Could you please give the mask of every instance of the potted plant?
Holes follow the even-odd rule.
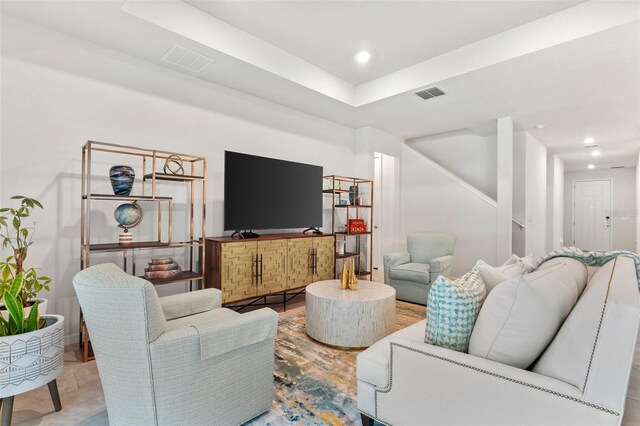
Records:
[[[3,295],[10,290],[12,284],[21,273],[23,282],[18,298],[26,310],[27,317],[32,306],[38,301],[37,305],[41,316],[46,313],[47,300],[42,298],[36,299],[38,292],[44,289],[49,291],[51,279],[46,276],[38,276],[37,268],[24,268],[29,248],[33,243],[33,235],[35,231],[35,223],[31,226],[25,225],[25,219],[29,218],[33,209],[43,207],[41,203],[35,199],[17,195],[10,198],[19,202],[17,207],[0,208],[0,238],[3,248],[10,248],[13,253],[0,263],[0,298],[4,299]],[[9,320],[6,306],[0,306],[0,311],[5,320]]]
[[[37,308],[38,301],[35,301],[29,314],[25,315],[21,294],[29,294],[23,292],[25,283],[24,272],[19,272],[7,291],[3,292],[2,299],[8,313],[8,320],[0,315],[0,398],[2,398],[3,424],[10,424],[14,396],[43,385],[47,383],[54,405],[55,411],[61,411],[61,406],[56,381],[63,368],[63,360],[64,346],[63,338],[64,332],[64,317],[57,315],[49,315],[41,317]]]
[[[10,248],[13,254],[0,263],[0,343],[0,398],[2,398],[3,424],[10,424],[14,396],[46,384],[48,385],[56,412],[61,409],[56,380],[63,368],[64,337],[64,317],[56,315],[45,316],[46,299],[36,299],[37,293],[43,289],[48,291],[51,279],[45,276],[38,276],[36,268],[24,268],[29,248],[33,243],[33,235],[36,225],[28,226],[24,222],[35,208],[43,208],[41,203],[31,198],[17,195],[10,198],[19,202],[17,207],[0,208],[0,238],[3,248]]]

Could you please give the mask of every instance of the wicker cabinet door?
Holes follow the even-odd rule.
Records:
[[[287,248],[287,240],[278,240],[262,241],[258,242],[259,275],[257,289],[257,294],[260,295],[273,293],[283,291],[287,289],[286,283],[287,281],[286,270]]]
[[[313,281],[313,276],[311,266],[311,255],[313,246],[312,243],[313,238],[295,238],[287,240],[287,289],[297,288],[305,286]]]
[[[255,272],[255,261],[257,254],[257,242],[233,242],[222,244],[221,253],[221,269],[222,277],[221,282],[222,302],[227,303],[251,297],[256,295]]]
[[[313,238],[317,259],[314,277],[314,281],[330,280],[335,278],[335,266],[334,262],[335,250],[335,236],[325,236],[323,237]]]

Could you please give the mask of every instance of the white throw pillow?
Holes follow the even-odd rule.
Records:
[[[584,287],[577,284],[576,269],[570,262],[579,262],[572,259],[565,259],[561,263],[527,275],[509,280],[499,285],[488,295],[480,312],[470,339],[469,354],[521,368],[527,368],[538,358],[552,340],[565,319],[571,311]]]
[[[519,258],[516,254],[512,254],[501,266],[507,266],[516,263]]]
[[[513,278],[519,277],[523,275],[523,266],[517,261],[519,260],[516,255],[516,260],[512,263],[498,267],[494,267],[481,260],[477,262],[474,268],[479,271],[481,277],[485,284],[488,294],[492,290],[499,284]]]
[[[535,259],[533,254],[531,254],[524,257],[518,259],[522,264],[526,273],[529,273],[533,271],[535,266]]]

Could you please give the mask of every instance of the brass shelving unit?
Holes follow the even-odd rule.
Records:
[[[184,264],[182,276],[172,279],[153,279],[147,280],[156,285],[184,282],[189,284],[189,290],[204,280],[205,260],[203,243],[206,229],[206,188],[207,162],[205,157],[169,151],[148,149],[95,141],[87,141],[82,148],[81,242],[81,270],[91,265],[91,254],[113,252],[122,252],[124,270],[136,276],[135,253],[141,250],[175,249],[180,248],[188,249],[188,265]],[[93,202],[108,202],[109,201],[142,202],[146,204],[157,204],[157,229],[155,238],[128,244],[119,244],[118,242],[96,243],[91,241],[91,215]],[[122,196],[92,192],[92,185],[97,178],[109,178],[103,174],[97,175],[93,172],[98,155],[112,155],[130,157],[139,161],[142,179],[136,178],[136,182],[142,182],[133,188],[141,188],[141,194],[137,195]],[[187,205],[188,209],[188,236],[185,241],[173,241],[173,196],[158,195],[157,181],[188,183]],[[90,337],[80,311],[80,336],[79,341],[82,357],[85,362],[93,358],[90,346]],[[176,175],[158,172],[165,160],[171,156],[179,156],[183,163],[184,174]],[[196,227],[195,205],[197,186],[201,186],[201,216]],[[163,227],[163,205],[166,205],[168,213]]]
[[[346,247],[344,254],[338,254],[337,249],[334,257],[336,278],[342,269],[339,263],[354,257],[358,276],[367,279],[371,279],[371,268],[373,256],[373,236],[372,232],[373,216],[373,180],[360,178],[332,175],[324,176],[323,194],[331,197],[331,232],[336,235],[336,241],[344,240]],[[348,227],[348,219],[364,219],[367,226],[367,232],[350,233]],[[338,220],[344,215],[345,223],[345,230],[338,229]],[[359,195],[364,197],[366,202],[360,204]],[[346,205],[340,202],[346,200]]]

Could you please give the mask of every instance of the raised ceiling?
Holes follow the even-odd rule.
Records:
[[[581,144],[585,136],[594,136],[604,152],[597,161],[602,165],[635,164],[640,138],[640,13],[639,2],[454,2],[458,12],[444,13],[454,6],[447,2],[180,2],[2,1],[2,13],[38,24],[213,84],[242,92],[247,96],[281,105],[353,128],[371,126],[405,138],[468,129],[484,135],[495,133],[495,118],[513,116],[516,130],[529,130],[553,152],[560,154],[570,168],[583,168],[590,159]],[[162,62],[162,57],[176,43],[215,60],[200,74]],[[364,38],[371,40],[372,62],[366,71],[359,70],[350,57]],[[412,93],[435,83],[448,94],[425,102]],[[431,32],[444,22],[451,31]],[[537,123],[546,123],[545,130],[535,130]]]
[[[380,77],[477,41],[573,6],[581,1],[386,1],[341,1],[328,3],[319,1],[215,1],[187,0],[188,3],[217,18],[315,65],[354,85]],[[353,55],[362,48],[372,52],[372,60],[365,66],[355,63]]]

